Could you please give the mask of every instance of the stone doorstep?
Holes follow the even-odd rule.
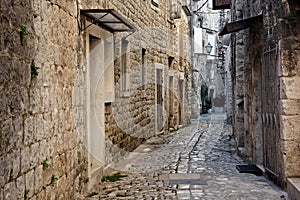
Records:
[[[200,176],[200,174],[186,173],[177,173],[173,174],[162,174],[159,176],[159,180],[166,182],[171,185],[188,185],[188,187],[191,185],[208,185],[208,183],[206,180],[202,180]]]
[[[176,173],[172,174],[162,174],[159,176],[159,180],[165,180],[163,181],[174,180],[201,180],[200,174],[190,173]]]
[[[263,165],[256,165],[261,171],[262,169],[263,174],[265,174],[265,169]]]
[[[169,180],[187,180],[185,179],[194,180],[201,179],[200,174],[185,173],[181,174],[177,174],[173,173],[175,174],[169,174]]]
[[[299,200],[300,198],[300,178],[287,178],[287,190],[289,197],[290,200]]]

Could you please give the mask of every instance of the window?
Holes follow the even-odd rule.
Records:
[[[173,63],[174,57],[169,56],[168,59],[168,68],[169,70],[174,69],[173,67]]]
[[[142,49],[142,70],[141,68],[142,72],[142,87],[143,91],[145,89],[146,79],[146,72],[145,59],[146,49]]]
[[[121,91],[124,92],[129,90],[128,75],[129,77],[128,70],[128,41],[124,39],[122,39],[121,44]]]

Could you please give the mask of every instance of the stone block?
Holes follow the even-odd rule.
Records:
[[[57,137],[54,137],[50,139],[48,145],[49,143],[48,149],[49,147],[48,151],[49,149],[49,154],[50,158],[56,157],[55,156],[55,155],[57,152]]]
[[[300,199],[300,178],[288,178],[287,181],[287,190],[289,197],[290,200],[295,200]]]
[[[55,193],[55,189],[54,191],[53,186],[48,186],[47,188],[46,186],[45,199],[50,200],[55,200],[56,198]]]
[[[7,183],[8,182],[10,174],[10,169],[11,167],[10,162],[10,158],[6,155],[2,155],[0,158],[0,170],[1,168],[0,173],[0,188],[4,186],[6,182]]]
[[[7,102],[8,102],[6,94],[6,89],[4,87],[0,87],[0,106],[1,104],[0,111],[0,116],[6,116],[8,112],[7,109],[8,109],[7,106]]]
[[[20,151],[15,151],[17,152],[14,152],[10,154],[8,154],[8,156],[11,160],[11,166],[10,164],[11,168],[12,166],[11,173],[12,178],[16,178],[19,175],[20,171],[21,155]]]
[[[31,164],[31,159],[32,155],[31,154],[31,150],[30,146],[28,146],[24,148],[21,151],[21,173],[27,172],[30,168]]]
[[[23,138],[23,119],[22,117],[18,117],[14,119],[13,122],[14,134],[14,138],[13,143],[14,149],[18,149],[22,147],[23,146],[22,142]]]
[[[297,141],[285,141],[283,142],[283,146],[285,169],[285,177],[294,177],[299,175],[300,173],[300,167],[299,169],[300,161],[300,153],[299,140]]]
[[[46,88],[41,89],[41,93],[42,103],[41,111],[46,113],[49,112],[50,103],[49,92],[50,92],[48,87],[44,87]],[[47,72],[47,78],[48,76],[49,72],[48,74]],[[47,69],[49,69],[48,67]]]
[[[281,77],[280,80],[280,99],[290,99],[294,100],[296,99],[300,99],[300,88],[299,86],[300,82],[300,78],[297,76],[293,77]]]
[[[45,138],[46,132],[45,134],[44,126],[46,123],[42,114],[38,114],[40,115],[36,115],[36,128],[37,126],[35,133],[34,132],[35,140],[36,141],[38,142]]]
[[[36,143],[32,145],[31,148],[31,156],[30,154],[31,162],[31,167],[34,167],[40,164],[38,163],[41,163],[41,160],[39,156],[40,154],[39,155],[40,150],[40,146],[39,143]]]
[[[69,151],[65,153],[65,162],[64,160],[65,173],[68,173],[70,171],[71,167],[71,161],[72,163],[71,159],[73,158],[71,152],[72,151]]]
[[[36,197],[37,200],[41,200],[46,199],[45,194],[46,196],[46,192],[47,191],[43,190],[37,194]]]
[[[29,191],[28,193],[28,197],[32,197],[34,193],[34,170],[29,171],[27,174],[26,172],[25,179],[25,189]]]
[[[283,115],[296,115],[300,113],[300,100],[288,100],[284,99],[279,101],[280,109]]]
[[[16,199],[24,199],[25,191],[25,176],[20,176],[20,177],[16,179],[16,196],[17,194],[16,198],[17,197]]]
[[[18,194],[17,196],[17,194],[16,183],[14,181],[7,183],[4,187],[4,199],[17,199]]]
[[[0,65],[2,66],[0,70],[0,82],[4,84],[7,83],[9,83],[10,79],[10,67],[11,69],[10,63],[12,62],[10,58],[6,56],[0,56]]]
[[[64,136],[60,134],[57,136],[56,150],[58,154],[62,153],[64,150],[64,146],[65,146],[64,142],[64,138],[63,140]]]
[[[29,116],[29,117],[25,119],[24,128],[24,145],[29,145],[33,143],[34,141],[34,135],[36,132],[36,120],[33,116]]]
[[[281,57],[282,67],[280,72],[280,76],[285,76],[289,77],[298,75],[300,72],[300,50],[283,50],[282,53]],[[295,41],[291,43],[291,44],[295,44]]]
[[[41,192],[43,187],[43,167],[44,166],[40,165],[35,169],[34,174],[34,190],[35,194],[37,194]]]
[[[4,193],[2,187],[0,190],[0,200],[4,200]]]
[[[291,141],[300,141],[300,135],[299,131],[300,129],[300,116],[298,115],[294,115],[292,116],[282,116],[281,119],[281,131],[282,137],[284,140]]]
[[[53,158],[53,170],[55,173],[57,177],[62,176],[66,171],[65,172],[66,168],[65,164],[66,162],[66,157],[65,153],[62,154]]]
[[[64,112],[64,122],[65,120],[64,129],[66,131],[71,131],[73,125],[72,120],[72,115],[71,111],[72,113],[71,109],[66,109]],[[67,108],[69,108],[71,104],[71,102],[67,103],[68,104],[64,106]],[[71,99],[71,98],[72,97],[68,98]]]
[[[60,177],[58,181],[57,180],[57,185],[56,196],[60,199],[66,199],[67,197],[66,198],[65,194],[67,191],[69,187],[69,185],[66,177],[65,175],[61,177]]]
[[[51,184],[51,178],[54,172],[53,171],[53,166],[51,161],[52,161],[51,159],[49,162],[48,160],[48,164],[50,165],[48,168],[44,167],[43,170],[43,187],[45,187]]]
[[[20,90],[21,100],[21,109],[22,113],[27,113],[29,108],[29,100],[28,89],[26,87],[22,87]]]
[[[31,198],[29,199],[32,200],[37,200],[37,195],[36,195]]]
[[[15,143],[17,138],[15,137],[14,136],[14,131],[12,123],[12,119],[8,119],[8,120],[2,122],[1,127],[2,131],[1,132],[2,138],[1,142],[1,146],[2,150],[7,152],[8,151],[12,150],[14,146],[14,142]]]
[[[49,156],[49,142],[46,140],[42,140],[40,143],[39,148],[40,146],[39,157],[41,161],[42,161],[46,160]]]
[[[29,96],[30,96],[29,100],[30,98],[30,106],[29,111],[34,114],[38,113],[39,112],[40,100],[40,93],[39,89],[31,89],[30,92]]]
[[[15,59],[13,59],[11,65],[10,79],[13,80],[16,85],[21,85],[21,80],[23,75],[21,71],[22,67],[21,69],[21,62],[19,60]]]

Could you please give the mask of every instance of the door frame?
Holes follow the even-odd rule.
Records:
[[[109,99],[114,99],[114,95],[109,94],[108,97],[105,92],[106,88],[104,87],[98,88],[99,83],[100,81],[100,85],[104,86],[105,79],[104,75],[105,71],[105,59],[104,61],[105,40],[110,40],[107,38],[113,38],[113,34],[109,32],[87,21],[86,20],[86,24],[89,25],[89,29],[86,30],[85,36],[86,54],[86,89],[87,99],[86,104],[87,108],[86,111],[87,115],[86,124],[87,122],[86,130],[87,130],[86,134],[87,142],[86,146],[88,155],[88,172],[89,182],[88,187],[90,188],[100,180],[105,166],[105,145],[106,141],[105,136],[105,102]],[[93,113],[91,104],[93,100],[91,98],[92,89],[91,82],[91,76],[92,72],[90,60],[90,38],[91,36],[99,39],[100,43],[100,47],[102,51],[99,59],[100,59],[101,68],[99,74],[99,78],[96,82],[95,90],[99,90],[100,94],[99,95],[100,102],[99,107],[95,113],[94,119],[90,118]],[[97,131],[92,134],[91,127],[92,120],[98,123],[94,123],[95,127],[99,128],[99,132]],[[95,138],[100,139],[99,144],[100,146],[93,145]],[[94,164],[97,167],[93,167]],[[93,91],[97,93],[99,92]],[[113,47],[112,50],[113,53]]]
[[[160,64],[156,64],[155,69],[155,133],[159,133],[164,130],[165,123],[164,108],[165,108],[164,105],[165,104],[164,101],[164,67]],[[158,112],[158,105],[157,86],[158,81],[157,78],[158,73],[157,75],[158,70],[161,70],[161,80],[162,78],[161,86],[162,94],[161,92],[162,102],[161,106],[162,112],[161,110],[162,117],[161,115],[162,121],[162,129],[160,130],[158,130],[158,117],[159,119]]]

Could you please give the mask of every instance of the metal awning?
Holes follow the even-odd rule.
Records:
[[[262,19],[262,14],[261,14],[254,17],[252,17],[245,19],[237,21],[231,22],[230,23],[226,22],[225,26],[223,28],[219,33],[218,35],[221,36],[231,33],[237,32],[244,29],[248,28],[252,25],[256,23],[257,21]]]
[[[81,10],[81,15],[85,16],[87,20],[91,22],[92,24],[96,24],[105,29],[111,32],[116,32],[133,31],[135,30],[134,26],[130,23],[122,16],[116,11],[112,9],[89,9],[85,10]],[[80,30],[82,31],[88,28],[89,26],[85,27]]]
[[[188,6],[187,5],[183,5],[182,8],[187,16],[192,16],[192,14]]]

